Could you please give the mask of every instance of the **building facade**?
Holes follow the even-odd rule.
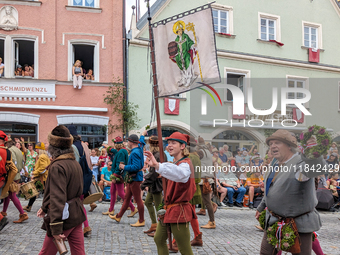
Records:
[[[33,142],[47,142],[47,134],[57,125],[66,125],[75,124],[83,140],[89,142],[90,147],[99,147],[103,141],[111,140],[115,134],[109,134],[107,126],[116,122],[116,117],[112,115],[110,108],[104,101],[104,95],[113,82],[115,77],[123,77],[123,30],[124,26],[123,17],[123,1],[81,0],[65,0],[61,1],[53,0],[29,1],[23,0],[7,1],[0,0],[0,56],[4,65],[4,71],[0,81],[0,129],[10,134],[14,137],[22,137]],[[76,60],[81,60],[83,71],[87,73],[92,69],[93,75],[93,80],[83,80],[83,85],[81,89],[73,88],[73,81],[72,68]],[[26,65],[34,70],[23,74],[19,68],[25,69]]]
[[[310,125],[316,124],[327,127],[336,142],[340,141],[339,87],[340,77],[340,52],[337,48],[337,42],[340,35],[334,31],[334,26],[340,23],[340,6],[337,0],[313,1],[297,1],[288,0],[283,3],[262,0],[254,2],[234,0],[218,0],[212,6],[219,69],[222,79],[221,83],[234,85],[241,89],[245,95],[245,116],[236,116],[232,114],[233,99],[229,89],[216,89],[222,100],[222,106],[216,106],[208,95],[206,115],[196,114],[201,108],[201,92],[196,90],[180,95],[176,99],[180,100],[179,115],[164,115],[164,100],[160,99],[162,127],[169,131],[177,129],[195,136],[201,136],[218,147],[227,143],[233,151],[240,147],[250,147],[255,144],[263,155],[267,148],[265,141],[266,136],[277,129],[284,128],[280,122],[285,119],[298,120],[298,125],[288,129],[297,134]],[[137,133],[142,131],[149,123],[150,113],[142,109],[149,108],[152,98],[150,76],[150,64],[148,60],[148,33],[147,18],[145,14],[137,23],[132,22],[130,34],[129,51],[129,99],[141,105],[139,113],[142,120]],[[305,116],[292,105],[288,105],[286,116],[281,114],[279,99],[278,107],[274,113],[266,116],[256,116],[250,111],[247,96],[250,87],[253,91],[253,104],[256,109],[267,109],[271,108],[273,86],[279,89],[279,97],[281,88],[304,88],[311,92],[311,100],[303,105],[313,116]],[[152,23],[206,4],[206,1],[158,0],[151,8]],[[264,126],[252,123],[255,127],[243,126],[243,120],[247,122],[253,119],[262,119]],[[287,93],[287,99],[300,99],[305,96],[300,93]],[[229,122],[214,127],[213,119],[225,119]],[[272,126],[270,119],[278,120]],[[229,120],[234,120],[235,125],[231,126]],[[150,128],[156,127],[154,121]]]

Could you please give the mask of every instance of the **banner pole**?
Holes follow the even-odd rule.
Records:
[[[164,161],[164,153],[163,146],[162,133],[160,117],[159,106],[158,91],[158,87],[156,71],[155,53],[154,50],[154,41],[152,28],[151,23],[151,16],[150,9],[149,0],[146,0],[147,4],[148,12],[149,36],[150,44],[150,49],[152,70],[153,82],[154,100],[156,113],[157,127],[158,140],[159,144],[160,162],[163,163]],[[166,197],[167,183],[166,178],[162,177],[162,181],[164,200],[164,204],[165,202]],[[172,250],[171,230],[170,226],[171,225],[167,224],[167,231],[169,242],[169,246]]]
[[[156,114],[157,126],[157,130],[159,146],[160,158],[160,162],[163,163],[164,161],[164,152],[163,148],[162,131],[161,124],[159,107],[158,92],[158,88],[156,70],[155,56],[154,47],[154,41],[152,28],[151,23],[151,16],[150,11],[149,0],[146,0],[148,9],[148,15],[149,31],[150,49],[152,70],[153,82],[154,99],[155,105]],[[165,198],[166,185],[164,177],[163,179],[163,184],[164,196]]]

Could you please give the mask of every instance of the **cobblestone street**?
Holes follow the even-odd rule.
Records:
[[[95,254],[146,254],[150,255],[157,254],[156,246],[152,238],[142,232],[150,227],[150,219],[145,209],[146,223],[146,227],[142,228],[136,228],[130,227],[129,223],[135,223],[138,218],[138,214],[132,218],[127,218],[125,214],[122,220],[119,224],[116,223],[107,216],[102,215],[102,211],[107,211],[109,204],[105,202],[98,205],[94,212],[88,212],[89,222],[92,229],[92,233],[91,237],[85,239],[85,243],[86,253],[90,255]],[[194,254],[259,254],[259,249],[262,236],[262,232],[258,231],[254,226],[257,222],[254,217],[255,211],[247,208],[241,209],[232,208],[224,209],[218,209],[215,215],[217,227],[215,230],[202,230],[204,243],[204,247],[193,248]],[[0,255],[38,254],[42,246],[45,234],[45,231],[40,229],[42,220],[36,217],[36,213],[41,204],[42,200],[38,199],[34,205],[32,211],[28,214],[30,218],[22,224],[15,224],[11,221],[18,219],[19,213],[11,202],[8,212],[8,218],[10,222],[0,233]],[[330,255],[340,255],[339,231],[339,213],[330,213],[320,212],[323,226],[319,232],[319,239],[325,254]],[[199,221],[200,225],[206,224],[208,220],[208,216],[199,216]],[[27,201],[21,199],[22,205],[26,205]],[[116,212],[121,206],[121,204],[116,204]],[[89,206],[85,207],[89,210]],[[192,230],[191,233],[193,239]]]

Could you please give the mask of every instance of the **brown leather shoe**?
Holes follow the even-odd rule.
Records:
[[[133,217],[137,212],[138,214],[138,210],[139,209],[135,208],[135,211],[132,212],[132,210],[129,216],[128,214],[127,217]]]
[[[135,227],[141,227],[145,226],[145,219],[143,222],[139,222],[139,220],[134,224],[130,224],[130,226]]]
[[[201,226],[201,228],[210,229],[215,229],[216,227],[215,221],[213,222],[209,221],[208,224],[207,224],[203,226]]]
[[[264,231],[262,227],[258,225],[255,225],[255,227],[261,231]]]
[[[173,243],[172,244],[172,249],[170,249],[170,245],[168,243],[168,246],[169,252],[173,253],[177,253],[178,251],[178,247],[176,241]]]
[[[7,215],[7,213],[2,211],[1,214],[6,217]]]
[[[23,209],[25,211],[30,212],[31,210],[31,206],[24,206]]]
[[[147,234],[150,233],[155,232],[157,227],[157,223],[152,223],[150,229],[146,231],[143,232]]]
[[[206,214],[206,210],[202,209],[200,209],[200,211],[195,214],[197,215],[201,215],[205,216]]]
[[[106,212],[102,212],[102,215],[114,215],[114,210],[110,211],[109,210]]]
[[[25,214],[21,214],[20,213],[19,218],[17,221],[13,221],[13,223],[21,223],[26,220],[28,219],[27,213],[23,213]]]
[[[155,236],[155,232],[150,233],[146,234],[151,237],[154,237]]]
[[[196,236],[191,242],[191,246],[203,246],[202,236],[202,232]]]
[[[218,206],[216,203],[212,202],[213,210],[214,214],[217,210]]]
[[[119,214],[115,215],[110,215],[109,213],[109,217],[119,223],[121,220],[121,218],[118,218],[117,215]]]
[[[96,207],[97,209],[97,205],[95,203],[91,203],[90,205],[91,209],[90,208],[89,212],[93,212]]]
[[[92,230],[89,226],[87,227],[85,227],[83,231],[84,237],[87,237],[91,234]]]

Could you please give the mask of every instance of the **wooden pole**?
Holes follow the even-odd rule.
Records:
[[[150,49],[152,70],[153,84],[154,98],[156,114],[157,126],[157,131],[159,144],[160,154],[160,162],[163,163],[164,161],[164,154],[162,136],[162,132],[161,125],[159,108],[158,95],[158,88],[156,70],[155,56],[154,47],[154,42],[152,29],[151,22],[151,16],[150,11],[149,0],[147,0],[148,14],[149,31]],[[163,188],[164,190],[164,185]]]
[[[157,127],[157,132],[159,145],[160,161],[162,164],[164,161],[164,152],[163,147],[162,132],[161,125],[159,108],[158,95],[158,87],[156,71],[155,53],[154,50],[154,41],[152,28],[151,23],[151,17],[149,0],[146,0],[147,4],[148,12],[149,36],[150,44],[150,48],[152,71],[153,82],[154,100],[156,113]],[[167,184],[166,180],[163,176],[162,178],[162,182],[164,199],[164,204],[165,202],[166,196]],[[172,249],[171,231],[170,227],[171,226],[167,224],[167,230],[169,242],[170,249]]]

